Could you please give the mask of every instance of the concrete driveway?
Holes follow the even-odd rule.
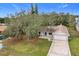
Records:
[[[69,47],[68,42],[68,40],[53,40],[53,41],[49,50],[48,55],[49,56],[71,56]]]

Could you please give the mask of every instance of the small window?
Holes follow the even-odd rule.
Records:
[[[47,32],[45,32],[45,37],[47,34]]]
[[[52,35],[52,33],[49,33],[49,35]]]
[[[42,32],[39,32],[39,36],[40,34]]]

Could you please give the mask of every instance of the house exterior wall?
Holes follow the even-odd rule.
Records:
[[[39,36],[39,38],[48,39],[48,41],[51,41],[50,37],[46,36]]]
[[[39,38],[49,39],[48,40],[48,41],[52,41],[51,40],[53,36],[54,35],[49,35],[49,32],[47,32],[46,31],[47,35],[45,35],[45,32],[44,32],[40,32],[40,34]],[[53,33],[52,32],[52,34],[53,34]]]
[[[54,39],[55,40],[68,40],[68,35],[66,33],[62,33],[60,32],[61,33],[56,32],[58,33],[52,33],[52,35],[49,35],[48,31],[46,36],[45,37],[45,32],[41,32],[39,38],[49,39],[47,40],[50,41]]]

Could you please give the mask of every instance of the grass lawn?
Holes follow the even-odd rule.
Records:
[[[70,27],[71,28],[68,28],[70,33],[69,44],[72,57],[73,56],[79,56],[79,34],[74,27]]]
[[[0,52],[0,55],[16,55],[16,56],[46,56],[48,52],[49,48],[51,44],[51,42],[48,41],[47,39],[45,40],[44,39],[36,40],[36,41],[22,41],[17,43],[17,44],[11,45],[6,47],[6,48],[2,49],[2,51]],[[2,52],[3,51],[3,52]]]
[[[73,56],[79,56],[79,36],[78,38],[76,37],[72,38],[71,39],[69,42],[71,54]]]

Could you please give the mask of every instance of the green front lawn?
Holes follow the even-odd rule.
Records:
[[[75,38],[70,38],[71,40],[69,42],[71,54],[73,56],[79,56],[79,37],[73,37]]]
[[[1,52],[0,55],[16,55],[23,56],[21,55],[26,56],[46,56],[50,47],[51,43],[52,42],[50,42],[46,39],[47,40],[43,39],[38,39],[40,40],[32,41],[24,41],[18,42],[18,43],[7,47],[1,50],[3,50],[2,54]]]
[[[69,43],[71,54],[73,56],[79,56],[79,34],[74,27],[73,25],[73,27],[69,27],[68,29],[70,34]]]

